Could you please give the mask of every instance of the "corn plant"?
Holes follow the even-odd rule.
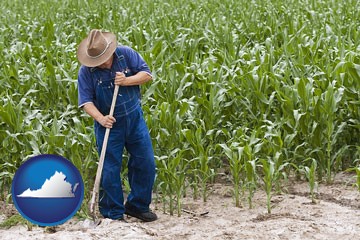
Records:
[[[245,163],[246,181],[245,185],[248,190],[248,200],[249,208],[252,209],[253,207],[252,201],[256,188],[257,184],[256,173],[256,160],[251,160],[253,161],[248,161]]]
[[[264,188],[267,196],[267,200],[266,202],[267,206],[267,210],[268,214],[271,214],[271,200],[272,194],[271,196],[275,174],[275,165],[273,161],[269,159],[268,160],[264,159],[261,159],[262,168],[263,170],[263,174],[264,174],[262,179],[264,183]]]
[[[192,178],[195,181],[191,183],[194,190],[194,198],[196,198],[197,192],[197,188],[198,182],[201,187],[203,201],[206,202],[208,193],[207,192],[208,184],[215,175],[215,172],[211,165],[210,161],[212,160],[214,156],[211,156],[215,150],[214,151],[213,147],[211,143],[206,143],[206,137],[203,132],[206,127],[199,126],[196,130],[194,135],[189,129],[184,129],[182,132],[186,140],[189,144],[189,149],[191,153],[194,157],[190,161],[190,163],[193,175]]]
[[[235,205],[236,207],[240,207],[240,197],[241,192],[240,191],[242,187],[241,184],[241,174],[245,166],[244,167],[243,158],[242,160],[243,156],[244,147],[239,146],[239,143],[235,142],[232,142],[229,146],[225,144],[219,144],[219,145],[224,151],[224,152],[228,159],[232,182],[233,184],[233,190],[235,201]]]
[[[358,167],[349,168],[345,171],[350,172],[354,171],[356,175],[355,176],[356,179],[355,184],[359,191],[360,191],[360,166],[356,166]]]
[[[343,94],[344,88],[334,89],[334,85],[329,84],[328,88],[324,97],[324,109],[323,113],[325,114],[327,122],[325,120],[326,126],[325,134],[327,143],[326,146],[326,179],[329,184],[332,180],[332,175],[334,163],[336,159],[332,154],[333,150],[333,146],[336,144],[337,136],[334,136],[342,133],[344,126],[345,128],[345,123],[335,124],[335,118],[334,114],[337,112],[338,104],[341,100]],[[337,132],[335,128],[338,124]]]
[[[176,206],[177,215],[181,217],[181,201],[185,187],[186,174],[187,168],[187,164],[182,157],[183,152],[179,149],[174,149],[169,155],[169,157],[162,157],[157,160],[158,169],[157,180],[161,186],[163,196],[168,196],[170,216],[174,214],[174,206]],[[176,198],[176,204],[174,204],[174,195]],[[163,199],[164,205],[167,200]]]
[[[244,184],[248,191],[248,200],[249,208],[251,209],[253,208],[252,199],[254,195],[257,185],[258,177],[256,172],[257,170],[257,162],[258,160],[256,156],[260,151],[262,147],[263,143],[260,139],[256,137],[257,130],[254,130],[249,138],[245,143],[244,149],[245,165],[245,173],[246,177],[244,182],[246,183]]]
[[[357,177],[356,180],[357,178],[356,184],[358,188],[359,192],[360,190],[360,167],[357,167],[356,170]]]
[[[317,188],[316,174],[317,162],[315,159],[310,159],[311,161],[310,167],[304,165],[302,169],[300,169],[305,175],[309,185],[310,194],[312,202],[312,203],[316,203],[315,192],[315,188]]]

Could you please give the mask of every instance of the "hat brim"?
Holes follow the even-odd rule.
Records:
[[[80,43],[77,52],[77,57],[80,63],[85,66],[90,67],[95,67],[100,65],[106,62],[112,55],[115,51],[117,46],[116,36],[113,33],[109,32],[101,32],[110,44],[109,47],[104,54],[97,58],[92,58],[90,57],[86,54],[87,50],[87,38],[83,39]]]

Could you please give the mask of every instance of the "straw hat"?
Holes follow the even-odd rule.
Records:
[[[108,32],[103,32],[94,28],[90,32],[87,38],[83,39],[79,45],[77,52],[77,57],[80,63],[88,67],[93,67],[98,66],[107,61],[112,55],[115,51],[117,46],[116,36],[112,33]]]

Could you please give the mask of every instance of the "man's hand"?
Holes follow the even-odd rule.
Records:
[[[113,123],[117,121],[116,120],[114,117],[107,115],[105,116],[101,113],[99,111],[91,101],[90,103],[86,103],[83,107],[86,113],[87,113],[92,117],[93,117],[95,121],[96,121],[104,127],[107,128],[112,128]]]
[[[124,73],[120,72],[117,72],[115,78],[115,84],[121,86],[126,86],[127,84],[127,78]]]
[[[115,124],[116,120],[113,116],[106,115],[106,116],[101,117],[100,121],[99,122],[103,127],[108,128],[112,128],[114,122]]]

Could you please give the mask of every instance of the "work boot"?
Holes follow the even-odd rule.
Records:
[[[137,218],[146,222],[151,222],[157,220],[157,215],[150,210],[147,212],[140,212],[135,209],[131,205],[126,202],[125,207],[125,214],[126,214],[133,217]]]

